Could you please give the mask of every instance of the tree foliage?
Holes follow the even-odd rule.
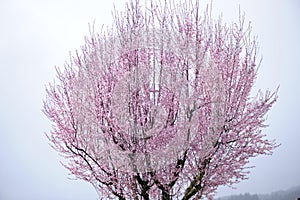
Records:
[[[223,25],[221,19],[213,22],[207,9],[200,17],[199,1],[185,1],[181,5],[166,1],[156,3],[146,0],[144,5],[137,0],[130,0],[123,12],[115,11],[114,23],[111,28],[98,34],[92,30],[80,52],[75,54],[62,70],[57,69],[58,81],[47,86],[47,96],[44,102],[44,112],[53,123],[52,131],[47,135],[54,149],[60,152],[69,161],[64,165],[77,177],[92,183],[99,193],[100,198],[109,199],[199,199],[205,197],[211,198],[219,185],[231,185],[247,178],[249,158],[263,154],[271,154],[276,145],[273,141],[269,141],[261,132],[267,112],[276,100],[276,93],[266,92],[250,97],[259,64],[257,60],[257,42],[250,34],[251,26],[244,27],[244,21],[241,15],[239,23],[234,23],[229,26]]]
[[[250,194],[248,193],[236,195],[227,196],[227,197],[218,198],[215,200],[295,200],[299,199],[300,193],[300,186],[295,186],[297,187],[293,187],[286,190],[282,190],[270,193],[271,194]]]

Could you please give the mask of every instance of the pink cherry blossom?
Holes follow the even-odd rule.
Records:
[[[278,98],[276,92],[261,92],[253,98],[251,92],[260,62],[257,58],[257,42],[250,34],[251,26],[244,26],[244,18],[240,15],[240,21],[229,26],[223,25],[221,19],[214,21],[207,10],[202,17],[199,12],[199,2],[185,1],[180,4],[164,1],[156,4],[152,1],[146,1],[146,5],[142,5],[138,0],[130,0],[123,12],[115,12],[115,20],[112,28],[97,34],[92,30],[84,45],[63,68],[57,68],[57,80],[53,84],[49,84],[43,110],[52,123],[52,131],[47,134],[53,148],[66,158],[65,167],[78,178],[90,182],[96,189],[101,199],[180,199],[184,200],[191,199],[212,198],[217,188],[222,185],[232,185],[247,178],[249,158],[270,153],[277,147],[275,142],[267,139],[262,130],[265,126],[266,114]]]

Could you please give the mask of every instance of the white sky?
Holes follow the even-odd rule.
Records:
[[[43,133],[50,130],[50,123],[41,112],[42,100],[45,96],[45,84],[52,81],[55,76],[54,65],[62,66],[69,58],[69,51],[73,52],[84,44],[83,36],[88,35],[88,24],[96,20],[96,31],[102,23],[109,25],[111,21],[111,13],[113,2],[118,2],[117,7],[123,4],[124,0],[101,1],[97,0],[54,0],[50,1],[28,0],[0,0],[0,7],[0,173],[0,199],[9,200],[39,199],[50,200],[97,200],[97,194],[89,183],[67,179],[69,172],[58,163],[65,160],[51,149],[46,138]],[[220,189],[220,195],[225,195],[243,192],[260,193],[284,189],[300,184],[300,150],[299,146],[300,136],[299,128],[300,122],[300,107],[298,103],[300,98],[299,76],[300,58],[300,1],[294,0],[239,0],[213,0],[213,9],[215,14],[223,13],[225,21],[237,21],[239,4],[242,10],[246,12],[246,19],[252,21],[253,33],[258,36],[263,61],[255,89],[275,89],[280,83],[279,100],[268,115],[269,128],[264,131],[271,138],[276,138],[278,142],[282,144],[275,152],[273,156],[265,156],[252,159],[251,164],[258,166],[251,170],[250,179],[238,185],[236,190],[225,188]]]

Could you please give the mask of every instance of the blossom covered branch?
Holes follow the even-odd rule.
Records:
[[[223,25],[221,20],[213,21],[207,11],[200,18],[198,1],[186,1],[181,4],[175,5],[166,1],[156,4],[152,1],[146,1],[144,6],[137,0],[130,0],[123,13],[115,11],[115,22],[111,29],[97,34],[92,31],[81,51],[76,53],[63,70],[57,69],[58,82],[48,85],[43,111],[53,123],[53,130],[47,135],[54,149],[60,152],[69,161],[65,166],[77,177],[92,183],[99,193],[100,198],[111,199],[199,199],[205,197],[211,198],[219,185],[231,185],[247,178],[249,158],[264,154],[271,154],[277,145],[266,138],[262,131],[265,126],[265,116],[277,99],[276,92],[261,92],[255,97],[251,97],[251,92],[257,73],[259,62],[257,58],[257,41],[250,36],[251,26],[245,27],[242,15],[239,22],[228,26]]]

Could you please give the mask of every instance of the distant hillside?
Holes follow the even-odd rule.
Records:
[[[273,192],[270,194],[251,194],[247,193],[238,195],[235,195],[218,198],[215,200],[295,200],[298,198],[300,198],[300,184],[299,186],[291,188],[287,190],[285,190]]]

